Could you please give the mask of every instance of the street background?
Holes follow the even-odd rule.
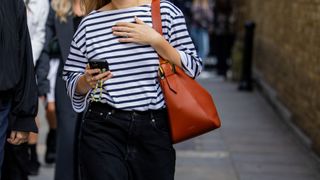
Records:
[[[205,70],[197,80],[212,93],[222,120],[222,128],[176,145],[177,155],[176,180],[320,180],[320,75],[320,42],[318,37],[320,32],[320,0],[270,0],[266,1],[248,0],[172,0],[184,13],[193,40],[200,54],[206,55],[203,47],[210,47],[209,57],[204,56]],[[40,109],[41,115],[40,142],[38,147],[39,155],[42,164],[39,176],[31,178],[31,180],[52,180],[54,176],[54,166],[48,166],[42,161],[46,149],[45,140],[48,130],[44,115],[44,110],[41,105]],[[238,91],[240,81],[246,91]],[[206,41],[209,35],[210,45]]]

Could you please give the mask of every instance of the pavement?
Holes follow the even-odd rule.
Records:
[[[298,137],[276,113],[261,94],[257,91],[251,92],[241,92],[237,91],[237,84],[222,79],[209,72],[204,72],[198,80],[202,85],[212,93],[222,121],[222,127],[219,129],[185,142],[175,145],[177,154],[176,169],[176,176],[175,180],[320,180],[320,163],[318,158],[308,149],[302,144]],[[53,180],[54,168],[53,166],[42,165],[39,177],[31,177],[30,180]],[[40,132],[40,143],[38,150],[42,162],[45,149],[44,143],[47,130],[46,123],[42,120]],[[39,109],[43,118],[43,107]]]

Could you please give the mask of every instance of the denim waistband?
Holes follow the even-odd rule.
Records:
[[[167,116],[167,109],[152,110],[144,111],[127,111],[115,108],[106,103],[94,102],[90,102],[88,109],[89,112],[93,112],[92,111],[100,113],[102,116],[103,114],[110,115],[114,115],[122,117],[126,119],[128,118],[137,117],[137,119],[141,119],[150,118],[161,116]]]

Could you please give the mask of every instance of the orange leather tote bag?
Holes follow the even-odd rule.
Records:
[[[159,79],[163,93],[164,93],[166,105],[168,110],[169,122],[171,130],[172,142],[177,143],[200,135],[220,127],[221,125],[217,111],[211,95],[193,79],[186,74],[180,67],[173,65],[159,56],[160,63],[159,72]],[[160,0],[152,0],[152,14],[153,28],[157,30],[162,35],[162,27],[160,11]]]

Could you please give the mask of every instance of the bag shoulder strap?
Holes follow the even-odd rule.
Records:
[[[151,10],[152,16],[152,23],[153,27],[159,34],[163,35],[162,26],[162,22],[160,8],[160,0],[152,0]],[[159,54],[159,58],[160,64],[166,63],[169,61],[164,60]]]
[[[151,6],[152,20],[153,28],[159,33],[162,35],[163,34],[162,29],[162,24],[160,8],[160,0],[152,0],[152,8]]]

